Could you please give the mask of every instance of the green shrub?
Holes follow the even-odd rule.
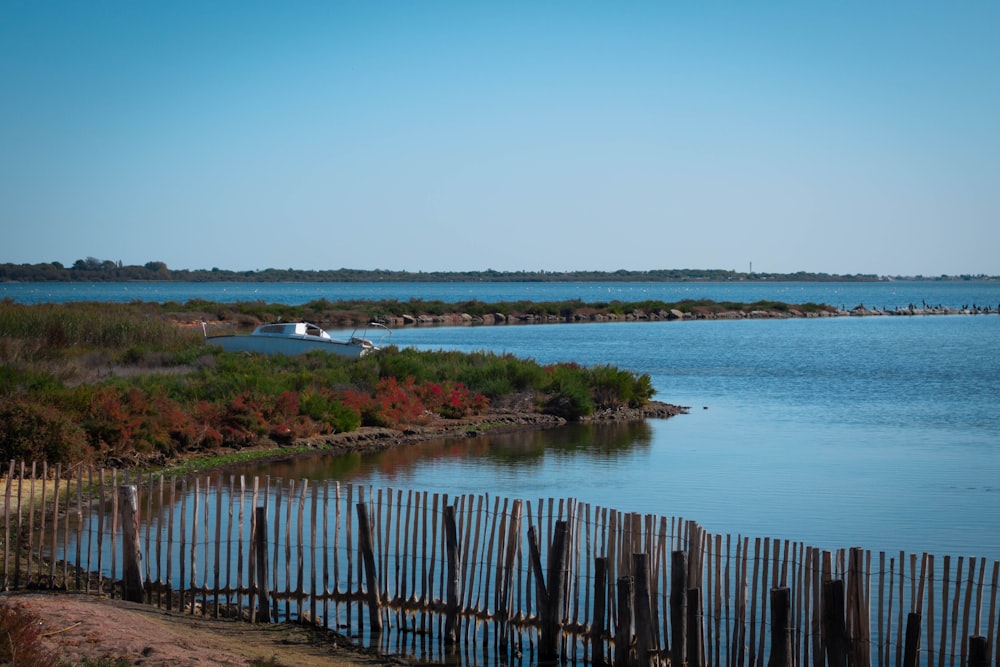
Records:
[[[399,379],[413,378],[416,382],[422,382],[428,379],[431,364],[427,363],[433,357],[423,355],[412,349],[401,350],[394,348],[390,350],[386,350],[384,354],[379,354],[380,376],[384,378],[392,377]]]
[[[327,391],[306,391],[300,396],[299,407],[301,414],[308,417],[316,422],[326,425],[333,432],[348,432],[356,429],[361,425],[362,417],[358,410],[349,407],[331,393]]]
[[[570,421],[575,421],[594,412],[594,405],[589,388],[579,366],[572,364],[560,364],[550,368],[543,406],[543,412],[562,417]]]
[[[333,432],[348,432],[353,431],[360,427],[361,423],[361,415],[339,400],[332,404],[327,416],[327,423],[333,430]]]
[[[589,368],[587,372],[587,383],[591,388],[595,404],[598,409],[611,409],[622,406],[639,407],[646,404],[654,394],[650,377],[646,374],[639,376],[609,365]]]

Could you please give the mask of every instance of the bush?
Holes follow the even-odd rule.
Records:
[[[299,404],[301,414],[326,427],[327,432],[348,432],[354,430],[362,424],[362,416],[359,410],[348,405],[328,391],[306,391],[301,395]]]
[[[608,365],[590,368],[587,372],[588,383],[591,388],[595,404],[598,409],[611,409],[622,406],[639,407],[646,404],[655,393],[648,374],[637,376],[632,373]]]
[[[71,420],[69,416],[56,407],[18,398],[0,397],[0,460],[32,460],[68,464],[86,459],[89,451],[85,430]]]
[[[548,368],[549,376],[549,382],[545,393],[546,397],[543,403],[543,412],[562,417],[570,421],[576,421],[593,413],[594,405],[590,392],[579,367],[574,364],[560,364]]]
[[[457,378],[471,389],[495,400],[503,396],[528,390],[543,390],[546,381],[543,369],[536,362],[517,358],[511,355],[498,355],[482,352],[469,356],[465,367],[458,373]]]
[[[481,414],[489,407],[489,399],[481,394],[475,393],[461,383],[449,383],[441,384],[433,382],[427,382],[416,388],[419,397],[428,410],[435,412],[446,418],[456,419],[470,415]]]

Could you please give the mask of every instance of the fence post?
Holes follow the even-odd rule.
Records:
[[[452,646],[457,643],[458,631],[459,600],[461,596],[460,587],[461,554],[459,550],[456,521],[456,510],[454,505],[445,505],[444,510],[444,516],[446,535],[447,563],[448,570],[447,583],[447,614],[446,618],[444,642],[446,646]]]
[[[142,558],[139,531],[138,501],[136,487],[132,485],[123,485],[118,488],[122,527],[123,569],[123,599],[134,602],[144,602],[143,578],[140,563]]]
[[[921,635],[921,614],[915,613],[909,613],[907,619],[904,648],[903,667],[918,667],[918,661],[919,647]]]
[[[634,579],[630,576],[618,577],[617,595],[618,621],[615,631],[615,659],[614,663],[616,667],[632,667],[635,663],[632,657],[632,626],[633,622],[632,611],[634,604]]]
[[[792,632],[790,609],[791,596],[789,588],[785,587],[772,588],[770,592],[771,612],[771,636],[770,655],[768,660],[767,667],[793,667]]]
[[[844,580],[829,580],[822,583],[822,619],[823,643],[826,649],[828,667],[846,667],[847,645],[847,633],[845,615]]]
[[[538,535],[534,525],[529,527],[528,536],[531,565],[536,577],[536,587],[539,606],[539,650],[538,659],[540,664],[558,662],[559,654],[561,617],[563,602],[565,575],[567,564],[569,542],[567,538],[568,526],[566,520],[558,520],[555,524],[552,541],[548,553],[547,572],[543,575],[542,571]]]
[[[10,589],[10,584],[8,566],[9,550],[11,539],[10,522],[11,493],[14,474],[14,462],[12,459],[9,466],[5,488],[4,517],[3,558],[2,567],[3,575],[2,590],[6,591]],[[79,563],[79,556],[77,560]]]
[[[649,573],[648,556],[644,553],[632,553],[632,559],[633,563],[632,568],[634,580],[634,592],[633,601],[634,609],[633,616],[635,625],[637,664],[643,667],[649,667],[653,662],[653,655],[655,648],[653,638],[653,628],[651,614],[651,604],[649,586]]]
[[[980,636],[970,636],[968,640],[969,644],[969,667],[988,667],[989,663],[989,649],[986,637]]]
[[[850,654],[849,661],[853,667],[871,667],[871,654],[870,647],[871,641],[869,615],[864,588],[865,575],[863,562],[864,550],[858,547],[852,547],[849,552],[848,604],[847,615],[849,626],[849,648]]]
[[[672,551],[671,568],[670,613],[671,625],[671,667],[684,667],[687,660],[687,627],[687,553],[682,550]]]
[[[594,597],[593,622],[591,628],[591,636],[592,662],[599,667],[603,667],[606,663],[604,651],[604,637],[606,618],[607,592],[607,557],[596,557],[595,562]]]
[[[382,633],[383,627],[380,604],[379,586],[375,566],[372,535],[367,506],[365,502],[361,501],[356,504],[359,526],[359,547],[361,548],[365,571],[368,600],[369,615],[372,633]]]
[[[546,655],[551,662],[559,659],[559,653],[564,587],[569,545],[568,536],[568,524],[564,519],[556,522],[547,561],[546,598],[546,613],[543,619],[543,633],[539,654],[540,662],[545,660]]]
[[[255,567],[257,594],[258,600],[256,614],[256,621],[270,623],[270,608],[268,582],[266,531],[266,507],[256,507],[255,512],[255,531],[253,536],[255,556]]]
[[[704,655],[703,622],[701,589],[696,587],[687,589],[687,603],[686,608],[687,616],[685,629],[687,636],[687,662],[690,667],[704,667]]]

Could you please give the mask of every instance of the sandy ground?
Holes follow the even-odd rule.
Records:
[[[357,667],[404,664],[403,660],[377,654],[354,647],[336,634],[293,624],[258,625],[229,620],[215,620],[166,611],[153,606],[76,593],[53,593],[21,592],[2,594],[1,601],[32,611],[40,620],[40,633],[47,649],[62,660],[73,664],[87,658],[126,659],[128,664],[150,667],[172,667],[265,665],[273,667]]]

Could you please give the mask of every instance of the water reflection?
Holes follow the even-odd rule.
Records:
[[[431,472],[441,464],[446,464],[450,471],[454,465],[475,466],[482,470],[535,470],[552,458],[564,461],[580,458],[580,464],[610,464],[625,455],[650,448],[653,441],[653,430],[648,422],[624,422],[619,423],[573,424],[553,429],[529,430],[456,439],[443,439],[389,448],[384,450],[341,454],[321,454],[235,468],[227,473],[317,481],[370,482],[372,478],[383,478],[387,480],[412,479],[416,471]],[[454,479],[450,472],[447,479],[419,476],[434,487]]]

